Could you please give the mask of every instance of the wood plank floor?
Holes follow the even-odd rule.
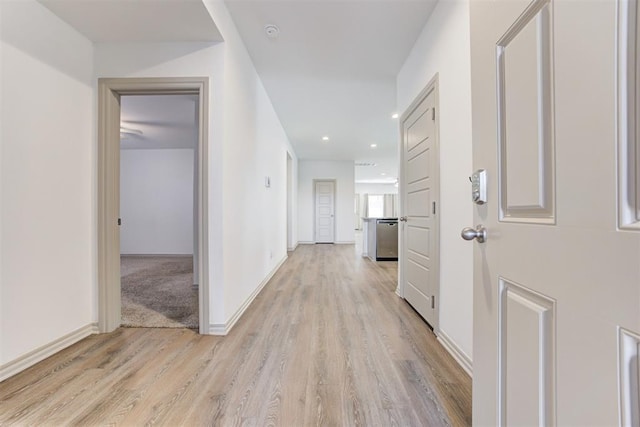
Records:
[[[91,336],[0,384],[0,425],[126,425],[313,426],[454,426],[471,424],[471,380],[440,345],[422,319],[394,293],[397,280],[397,264],[392,262],[374,263],[358,256],[351,245],[312,245],[297,248],[227,337],[200,336],[188,329],[119,329],[113,333]]]

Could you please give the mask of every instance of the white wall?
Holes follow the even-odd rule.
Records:
[[[405,62],[397,78],[398,92],[398,111],[404,111],[435,74],[439,72],[439,99],[441,200],[440,211],[441,282],[440,329],[470,360],[472,356],[473,287],[472,246],[459,237],[460,229],[472,225],[473,219],[468,177],[472,171],[470,55],[469,3],[462,0],[444,0],[439,2]]]
[[[3,270],[2,266],[3,252],[2,247],[3,235],[2,231],[3,227],[2,215],[4,203],[3,194],[2,166],[3,162],[2,147],[4,146],[3,117],[4,106],[3,99],[4,88],[5,80],[4,81],[3,62],[4,56],[2,52],[4,47],[4,36],[2,32],[3,14],[3,7],[1,2],[0,4],[0,367],[4,362],[4,322],[3,307],[4,303],[3,290]]]
[[[205,1],[206,5],[225,40],[224,45],[224,155],[223,169],[224,191],[223,197],[224,253],[220,254],[224,264],[224,320],[226,324],[236,316],[247,300],[257,289],[266,277],[286,256],[287,245],[286,240],[286,151],[294,153],[239,34],[223,1]],[[266,175],[271,178],[271,188],[266,188],[264,184]],[[294,177],[297,159],[294,154]]]
[[[193,254],[194,170],[194,149],[125,149],[120,152],[120,215],[122,219],[120,230],[121,254]]]
[[[0,106],[2,149],[0,180],[2,186],[1,201],[1,308],[0,366],[75,331],[90,325],[95,318],[92,301],[95,284],[95,222],[92,207],[95,202],[94,184],[94,102],[92,82],[93,47],[91,43],[37,2],[27,0],[18,2],[0,1],[1,18],[0,27],[1,89]]]
[[[336,212],[335,216],[336,224],[336,243],[351,243],[355,242],[354,223],[354,208],[355,186],[354,181],[355,167],[353,161],[328,161],[300,160],[298,164],[299,168],[298,177],[298,236],[301,243],[314,243],[314,195],[313,180],[336,180]]]
[[[398,187],[395,186],[395,184],[375,184],[359,183],[355,183],[355,192],[358,194],[398,194]]]

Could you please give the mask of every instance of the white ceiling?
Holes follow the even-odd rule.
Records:
[[[246,45],[278,115],[300,159],[347,160],[376,164],[376,166],[355,166],[356,182],[394,182],[397,175],[398,122],[390,118],[396,107],[396,76],[438,0],[225,0],[226,4]],[[44,5],[94,42],[222,41],[222,37],[201,0],[38,0]],[[126,112],[123,103],[123,119],[141,123],[136,127],[143,131],[142,140],[155,134],[141,122],[162,121],[159,117],[134,116],[133,110]],[[277,39],[268,39],[263,28],[268,24],[276,24],[281,32]],[[324,135],[329,136],[329,141],[321,141]],[[160,103],[151,103],[151,107],[159,107]],[[377,144],[377,148],[371,149],[369,144]],[[170,135],[171,140],[180,139]],[[175,120],[175,115],[166,120]]]
[[[121,149],[162,149],[195,148],[197,144],[198,133],[197,110],[198,95],[132,95],[121,97],[121,127],[130,130],[130,132],[121,133]]]
[[[350,160],[377,164],[369,167],[356,167],[356,181],[374,182],[395,181],[397,172],[397,145],[399,133],[397,120],[390,119],[396,108],[396,76],[438,0],[226,0],[226,4],[245,43],[277,113],[300,159]],[[278,39],[271,39],[266,36],[264,26],[273,23],[281,30]],[[321,141],[324,135],[329,136],[330,141]],[[370,144],[378,144],[374,150]]]
[[[222,38],[214,22],[201,0],[40,0],[38,1],[95,43],[108,42],[184,42],[188,41],[221,42]]]

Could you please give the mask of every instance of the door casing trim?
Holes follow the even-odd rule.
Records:
[[[313,193],[313,244],[317,243],[317,217],[316,219],[317,211],[317,198],[316,189],[317,183],[324,182],[329,182],[333,183],[333,213],[334,217],[333,224],[333,242],[330,243],[336,244],[337,236],[336,206],[337,192],[337,179],[312,179]],[[324,243],[329,243],[327,242],[321,242]]]
[[[121,323],[120,254],[118,224],[120,187],[119,178],[120,156],[120,96],[125,95],[188,94],[197,94],[199,102],[198,116],[199,115],[197,160],[198,170],[197,194],[198,248],[199,304],[199,333],[204,334],[209,333],[209,327],[208,222],[208,130],[209,104],[209,77],[171,77],[169,78],[99,78],[98,83],[98,187],[97,216],[98,238],[97,262],[98,270],[98,330],[103,333],[115,330]]]
[[[434,100],[436,128],[435,127],[436,139],[434,146],[434,150],[436,158],[437,169],[436,174],[438,183],[433,199],[436,203],[435,227],[436,231],[434,238],[437,249],[437,257],[435,263],[435,270],[434,274],[437,279],[437,283],[435,295],[436,299],[435,312],[436,310],[435,320],[431,326],[436,335],[440,334],[439,326],[440,304],[441,306],[440,291],[441,280],[440,273],[440,216],[441,212],[440,183],[440,148],[439,125],[439,73],[436,73],[430,80],[419,94],[415,97],[413,101],[400,116],[398,155],[399,160],[399,179],[398,185],[399,206],[401,211],[399,216],[405,216],[407,211],[405,193],[405,185],[404,150],[405,136],[403,130],[403,124],[411,114],[432,91],[434,94]],[[396,294],[405,300],[404,279],[405,274],[404,261],[404,254],[405,238],[404,234],[405,226],[403,222],[402,229],[399,233],[398,283]]]

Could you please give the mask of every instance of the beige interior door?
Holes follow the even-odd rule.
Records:
[[[315,231],[316,243],[333,243],[335,239],[335,223],[334,219],[335,209],[335,181],[316,181],[315,186]]]
[[[486,426],[611,426],[618,425],[620,408],[631,406],[636,418],[625,425],[638,425],[638,338],[633,332],[640,330],[640,234],[617,228],[616,169],[616,86],[615,73],[616,1],[537,0],[532,3],[517,0],[471,1],[473,152],[474,169],[487,169],[488,195],[486,204],[474,206],[475,227],[481,224],[486,228],[486,242],[470,242],[474,247],[473,425]]]
[[[402,141],[402,163],[403,177],[402,184],[403,214],[401,218],[403,237],[400,261],[402,288],[402,295],[437,332],[438,326],[439,283],[438,260],[439,251],[438,237],[437,203],[439,196],[438,151],[438,139],[436,111],[437,95],[437,79],[434,79],[401,117]]]

